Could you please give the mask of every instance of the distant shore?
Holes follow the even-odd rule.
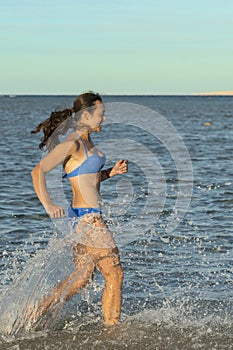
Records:
[[[191,95],[196,96],[233,96],[233,91],[218,91],[216,92],[212,92],[198,93],[194,93]]]

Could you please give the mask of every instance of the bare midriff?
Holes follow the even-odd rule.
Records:
[[[100,186],[101,172],[93,174],[85,174],[74,177],[73,177],[69,179],[72,187],[72,207],[79,208],[100,208],[101,202],[101,197],[99,192],[100,188]]]

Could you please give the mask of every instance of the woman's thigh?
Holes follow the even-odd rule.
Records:
[[[116,247],[116,245],[111,233],[108,228],[103,219],[101,215],[97,214],[90,214],[86,215],[80,219],[77,226],[76,225],[75,238],[76,242],[82,244],[86,246],[95,248],[100,249],[112,249]]]
[[[85,262],[87,261],[91,261],[96,265],[102,260],[106,258],[108,258],[115,262],[116,264],[120,263],[119,253],[117,247],[111,248],[100,248],[92,247],[82,244],[76,244],[73,248],[74,262],[77,267],[81,265]]]

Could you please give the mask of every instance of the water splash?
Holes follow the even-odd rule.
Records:
[[[29,309],[32,313],[44,296],[48,295],[58,282],[68,277],[75,268],[72,252],[73,241],[66,237],[62,237],[58,238],[56,233],[51,239],[46,249],[40,250],[33,258],[29,260],[27,265],[21,273],[16,275],[16,277],[11,285],[4,286],[1,291],[0,308],[0,332],[7,334],[16,334],[21,331],[24,331],[30,328],[31,324],[30,318],[25,317]],[[51,326],[55,318],[62,306],[58,304],[51,312],[50,319],[46,319],[47,326]],[[83,272],[84,271],[80,271],[80,279]]]

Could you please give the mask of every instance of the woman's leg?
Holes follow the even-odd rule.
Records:
[[[46,298],[46,302],[43,306],[47,312],[52,306],[55,302],[60,301],[63,303],[67,301],[71,297],[78,292],[83,288],[91,281],[94,270],[94,265],[90,257],[86,256],[80,258],[75,270],[71,274],[67,279],[59,283],[55,288],[51,296]]]
[[[84,217],[83,224],[90,228],[86,230],[87,240],[90,238],[87,250],[90,256],[92,256],[93,260],[105,279],[105,286],[102,298],[102,305],[104,317],[104,321],[106,325],[112,325],[118,323],[121,311],[122,295],[123,271],[120,262],[119,253],[112,236],[102,217],[100,216],[94,216],[89,215]]]
[[[91,281],[93,274],[95,266],[91,257],[86,254],[80,256],[76,256],[74,260],[76,267],[75,269],[68,278],[62,281],[54,288],[50,294],[46,296],[42,299],[37,307],[31,312],[29,316],[31,320],[35,321],[46,312],[48,312],[57,302],[61,302],[63,304],[71,297],[78,292],[83,288]],[[77,255],[80,249],[75,249]]]
[[[104,277],[105,281],[105,286],[102,298],[102,305],[104,317],[104,321],[106,325],[111,325],[116,324],[119,322],[121,310],[122,298],[123,271],[121,266],[117,248],[114,248],[108,256],[101,258],[97,264],[97,266]]]

